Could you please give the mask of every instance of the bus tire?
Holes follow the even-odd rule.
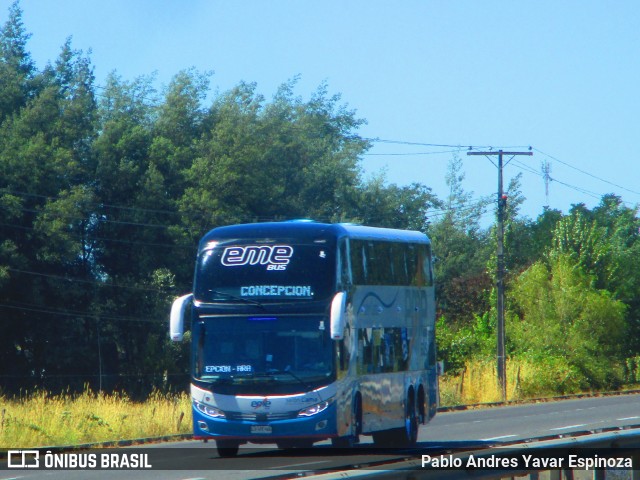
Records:
[[[216,440],[216,445],[217,451],[219,456],[223,458],[229,458],[234,457],[238,454],[239,448],[239,442],[231,440]]]
[[[427,423],[427,405],[424,387],[421,385],[418,391],[417,407],[418,423],[423,425]]]
[[[389,448],[397,447],[401,448],[413,446],[416,443],[418,434],[418,417],[415,406],[415,398],[412,391],[410,391],[407,399],[404,420],[404,426],[399,428],[377,432],[373,432],[373,440],[376,447]]]
[[[402,446],[413,446],[417,441],[419,420],[415,403],[415,396],[412,390],[409,393],[406,404],[407,406],[405,413],[405,426],[399,433],[399,441]]]
[[[354,407],[352,420],[353,424],[353,434],[342,437],[335,437],[331,439],[332,445],[333,447],[347,449],[353,448],[359,441],[360,434],[362,433],[362,404],[360,395],[357,394],[354,403]]]
[[[380,431],[374,432],[372,434],[374,445],[377,447],[384,448],[393,447],[395,443],[395,430],[388,430],[384,431]]]

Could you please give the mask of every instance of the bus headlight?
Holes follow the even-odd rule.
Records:
[[[195,406],[199,411],[208,416],[215,418],[220,418],[225,416],[223,411],[217,408],[194,401]]]
[[[298,412],[298,417],[309,417],[317,414],[327,409],[332,402],[333,404],[333,399],[327,399],[329,400],[315,404],[304,409]]]

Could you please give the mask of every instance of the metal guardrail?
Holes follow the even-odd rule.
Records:
[[[590,479],[599,480],[608,478],[607,472],[617,471],[615,478],[628,478],[632,480],[640,480],[640,425],[633,428],[597,433],[585,432],[562,438],[543,440],[534,440],[518,443],[496,445],[486,448],[461,452],[447,452],[433,453],[382,465],[366,466],[328,473],[321,473],[303,476],[313,480],[345,480],[349,479],[372,480],[455,480],[459,479],[490,480],[514,478],[536,480],[540,479],[559,480]],[[623,471],[626,475],[620,476]]]
[[[438,407],[437,413],[486,408],[521,405],[527,405],[541,403],[547,403],[565,400],[575,400],[588,398],[609,397],[629,395],[640,394],[640,389],[633,389],[631,390],[615,391],[595,392],[571,394],[548,397],[527,398],[523,399],[481,403],[473,404],[467,404],[444,406]]]
[[[315,480],[330,480],[355,478],[368,480],[389,479],[425,480],[434,479],[490,479],[519,478],[560,480],[564,479],[607,478],[607,468],[594,468],[581,472],[571,468],[565,463],[564,468],[493,468],[467,467],[470,456],[482,463],[486,459],[515,458],[522,459],[522,455],[538,455],[542,459],[544,454],[549,458],[555,458],[573,451],[591,449],[598,452],[598,458],[604,458],[622,450],[631,461],[635,470],[626,468],[628,475],[615,477],[640,480],[640,424],[620,428],[612,428],[604,431],[588,431],[531,439],[521,442],[495,444],[479,449],[460,451],[447,450],[435,453],[431,450],[426,452],[433,457],[455,458],[460,461],[460,467],[453,468],[429,465],[423,465],[422,452],[416,450],[403,452],[403,460],[372,464],[367,464],[347,467],[343,470],[330,472],[300,472],[287,478],[303,477]],[[161,441],[184,440],[189,439],[191,435],[183,434],[160,437],[68,446],[37,447],[59,452],[70,450],[95,448],[132,446]],[[549,398],[524,401],[451,407],[443,407],[438,411],[450,411],[501,406],[515,404],[544,402],[579,398],[640,393],[640,390],[624,392],[572,395],[560,398]],[[517,466],[526,467],[521,460]]]

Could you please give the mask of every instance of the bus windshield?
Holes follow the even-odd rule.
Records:
[[[204,318],[194,332],[195,352],[195,378],[202,381],[230,381],[238,383],[273,382],[294,384],[324,381],[332,375],[332,343],[329,337],[322,318],[318,316],[248,317],[238,317]]]
[[[295,244],[289,241],[273,241],[259,243],[254,240],[236,241],[221,243],[213,242],[203,249],[198,259],[195,279],[194,292],[196,301],[207,303],[220,302],[230,303],[239,302],[277,302],[323,300],[330,298],[335,286],[335,254],[325,240],[307,244]]]

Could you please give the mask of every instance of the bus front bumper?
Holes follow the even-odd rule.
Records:
[[[269,415],[264,415],[267,420],[230,419],[226,416],[212,417],[201,412],[194,403],[193,407],[194,437],[205,439],[232,439],[257,443],[273,443],[279,440],[299,438],[321,440],[336,436],[337,432],[336,427],[337,412],[335,403],[331,403],[324,409],[316,414],[296,416],[297,412],[290,412],[293,418],[279,419],[269,419]]]

